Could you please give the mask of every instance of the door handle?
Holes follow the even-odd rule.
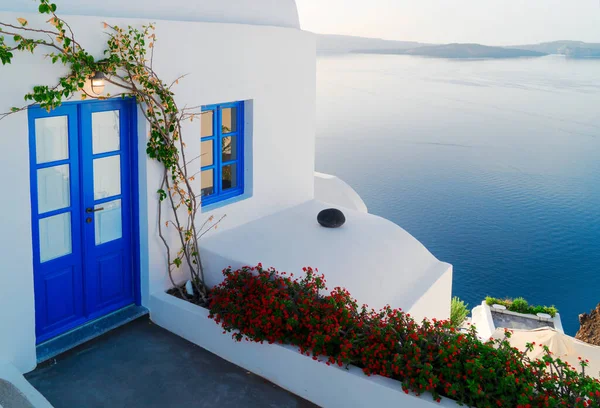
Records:
[[[102,211],[105,209],[102,207],[99,208],[95,209],[91,208],[87,208],[86,211],[86,213],[92,213]]]

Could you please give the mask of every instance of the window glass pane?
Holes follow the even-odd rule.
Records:
[[[113,111],[97,112],[92,113],[93,152],[93,154],[97,154],[120,150],[120,130],[119,113],[118,109]]]
[[[72,252],[71,225],[71,214],[68,212],[39,220],[40,261],[41,263],[67,255]]]
[[[222,139],[222,161],[223,163],[238,159],[237,158],[237,136],[228,136],[223,138]]]
[[[222,167],[222,190],[225,191],[229,189],[237,187],[237,164],[233,164]]]
[[[214,134],[213,129],[214,111],[206,111],[208,112],[203,112],[201,115],[201,137],[206,137],[213,136]]]
[[[37,170],[37,183],[38,205],[38,211],[40,214],[56,210],[70,206],[70,183],[69,164],[56,166]]]
[[[237,108],[226,108],[222,110],[222,134],[237,132]]]
[[[94,183],[94,199],[96,200],[121,194],[121,179],[120,156],[117,155],[103,158],[94,159],[93,163]]]
[[[41,118],[35,119],[36,155],[36,160],[38,164],[68,159],[69,158],[68,145],[68,116],[57,116],[55,117]]]
[[[214,156],[213,149],[214,141],[212,140],[206,140],[208,141],[203,141],[201,144],[201,167],[203,167],[210,166],[214,164]]]
[[[211,170],[206,170],[201,172],[201,196],[206,197],[212,195],[214,192],[214,169],[209,169]]]
[[[95,240],[96,246],[122,238],[122,212],[121,199],[98,205],[95,206]]]

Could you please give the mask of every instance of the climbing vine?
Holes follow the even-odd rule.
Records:
[[[184,77],[179,77],[169,84],[163,81],[153,69],[154,47],[157,41],[154,24],[145,25],[140,28],[129,26],[125,28],[104,23],[104,28],[108,36],[107,45],[103,58],[97,59],[82,47],[68,23],[56,14],[57,6],[49,0],[39,0],[38,12],[49,17],[46,28],[33,28],[25,18],[18,18],[15,24],[0,22],[0,60],[3,65],[11,63],[15,52],[34,52],[43,48],[51,64],[60,64],[68,68],[68,73],[51,86],[43,85],[34,86],[32,90],[24,96],[26,103],[0,115],[0,119],[35,105],[50,111],[60,106],[65,100],[79,95],[83,99],[127,98],[134,97],[149,125],[149,135],[146,151],[149,157],[161,163],[164,169],[158,191],[158,225],[159,235],[166,250],[169,278],[175,287],[174,272],[185,267],[189,269],[194,288],[202,300],[206,302],[208,296],[198,244],[200,238],[210,230],[217,227],[222,218],[216,221],[212,216],[197,228],[196,220],[200,207],[200,197],[195,194],[192,183],[198,172],[191,173],[188,166],[199,158],[186,158],[184,142],[182,138],[182,122],[198,118],[200,114],[198,107],[179,108],[175,100],[173,88]],[[119,89],[119,94],[100,96],[86,90],[86,84],[90,77],[98,72],[103,73],[106,81]],[[172,248],[166,234],[167,227],[175,230],[178,236],[177,248]],[[162,213],[165,201],[171,209],[169,215]]]

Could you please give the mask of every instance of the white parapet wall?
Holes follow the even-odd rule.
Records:
[[[315,199],[326,203],[347,208],[366,213],[368,212],[368,208],[358,193],[348,184],[336,176],[317,172],[315,172]]]
[[[495,331],[495,327],[489,306],[488,307],[484,300],[482,304],[476,307],[472,311],[472,318],[471,323],[477,330],[477,334],[480,339],[487,340],[493,335]]]
[[[350,407],[411,408],[458,407],[457,403],[446,398],[439,403],[434,402],[431,395],[416,396],[411,394],[405,394],[400,383],[394,380],[377,376],[367,377],[360,368],[351,366],[347,369],[328,365],[301,354],[295,347],[275,344],[262,344],[250,342],[237,342],[228,334],[223,334],[223,329],[208,317],[208,310],[161,292],[152,295],[150,300],[151,318],[156,324],[217,355],[228,361],[256,374],[305,399],[325,408]]]

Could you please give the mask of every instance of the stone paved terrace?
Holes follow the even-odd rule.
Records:
[[[535,319],[531,319],[518,316],[510,315],[502,313],[494,312],[492,309],[492,315],[494,324],[496,328],[520,329],[523,330],[534,330],[539,328],[548,327],[555,328],[553,322],[540,321]]]
[[[217,407],[221,408],[246,407],[308,408],[314,405],[264,380],[153,324],[148,318],[144,317],[91,341],[39,366],[36,370],[26,376],[33,386],[43,394],[55,408],[83,408],[108,407],[115,408]]]

